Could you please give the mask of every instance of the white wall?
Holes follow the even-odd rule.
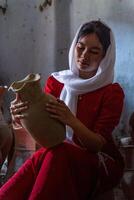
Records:
[[[68,52],[69,46],[76,30],[80,24],[88,20],[100,18],[110,25],[115,34],[117,50],[116,70],[116,75],[115,80],[117,80],[121,83],[126,95],[125,104],[125,109],[122,120],[121,127],[126,130],[126,123],[131,112],[134,111],[134,67],[134,60],[133,56],[134,48],[133,42],[134,28],[133,12],[134,14],[134,0],[59,0],[52,0],[52,5],[45,8],[43,12],[39,12],[39,6],[44,0],[8,0],[8,9],[4,16],[0,10],[0,79],[3,84],[10,85],[11,82],[22,78],[30,72],[39,72],[42,76],[42,86],[50,73],[56,70],[65,69],[68,65]],[[8,106],[11,99],[11,93],[8,93],[6,100]]]

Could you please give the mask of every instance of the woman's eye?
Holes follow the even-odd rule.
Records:
[[[99,54],[99,52],[95,51],[90,50],[92,51],[89,52],[95,55]]]

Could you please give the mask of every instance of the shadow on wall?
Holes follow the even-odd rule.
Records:
[[[70,46],[70,33],[71,29],[70,24],[70,8],[72,0],[64,1],[58,0],[56,1],[55,2],[55,49],[55,54],[54,52],[55,58],[54,57],[55,68],[56,70],[60,70],[68,68],[68,50]],[[64,18],[63,15],[63,11],[64,13]]]

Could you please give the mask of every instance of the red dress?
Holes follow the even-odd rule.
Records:
[[[77,116],[86,126],[97,134],[100,134],[108,141],[99,154],[90,152],[81,146],[81,144],[75,134],[73,138],[74,144],[72,144],[65,142],[53,148],[48,149],[42,148],[35,153],[31,158],[27,160],[14,176],[8,180],[6,184],[0,189],[0,200],[66,200],[89,200],[95,190],[99,193],[112,188],[118,183],[123,173],[124,163],[121,155],[114,143],[112,137],[112,132],[116,125],[118,124],[122,110],[124,94],[119,84],[115,83],[116,84],[111,84],[92,92],[80,95],[79,94],[77,109]],[[48,78],[46,86],[44,89],[45,92],[53,94],[54,96],[59,97],[62,89],[64,85],[55,80],[52,76]]]

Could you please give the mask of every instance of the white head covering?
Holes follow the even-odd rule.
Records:
[[[83,79],[79,77],[79,70],[76,65],[74,57],[74,52],[77,39],[79,32],[82,26],[80,26],[74,38],[69,51],[69,68],[71,69],[52,73],[55,79],[64,84],[64,86],[62,90],[60,95],[60,99],[63,100],[73,113],[76,114],[77,109],[77,105],[78,95],[93,91],[105,86],[113,82],[114,76],[115,53],[115,44],[114,37],[112,31],[110,31],[110,44],[108,48],[105,56],[101,62],[95,75],[92,77],[88,79]],[[67,128],[67,137],[71,139],[72,137],[72,129],[68,127]],[[104,22],[103,24],[109,28]]]

